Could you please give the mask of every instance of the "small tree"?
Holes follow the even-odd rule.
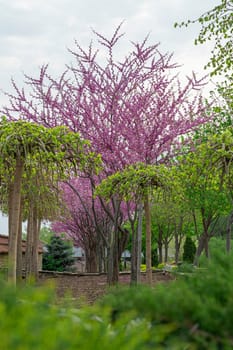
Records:
[[[69,270],[70,268],[74,263],[74,259],[72,250],[72,246],[70,242],[63,239],[59,236],[55,235],[51,237],[50,242],[46,245],[47,249],[47,252],[43,254],[43,270],[56,271],[60,271],[60,272]]]
[[[183,259],[183,261],[191,263],[193,263],[196,251],[196,247],[195,244],[191,238],[192,237],[187,236],[184,244]]]
[[[127,167],[123,170],[112,175],[103,180],[97,187],[95,194],[108,200],[114,195],[118,195],[118,199],[128,202],[131,201],[137,204],[143,201],[144,205],[145,226],[146,248],[146,272],[147,282],[150,286],[152,284],[151,245],[151,197],[153,189],[168,186],[168,170],[162,165],[158,166],[141,163],[136,163]]]

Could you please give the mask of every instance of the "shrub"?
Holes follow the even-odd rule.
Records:
[[[53,235],[50,239],[49,243],[46,246],[48,251],[43,254],[43,270],[56,271],[61,271],[59,272],[70,270],[72,265],[74,264],[74,259],[72,249],[70,242],[66,241],[59,236]]]
[[[163,268],[164,270],[165,264],[166,263],[159,263],[157,267],[157,268],[162,270]]]
[[[189,236],[187,236],[185,240],[184,246],[183,249],[184,249],[183,254],[183,259],[184,261],[189,263],[193,263],[196,251],[196,247],[195,244]]]
[[[194,266],[192,264],[184,262],[185,263],[180,264],[177,268],[177,272],[190,273],[194,271]]]
[[[59,301],[59,305],[55,303],[56,299],[52,289],[26,287],[16,289],[0,281],[0,315],[1,349],[14,350],[53,350],[74,349],[117,350],[165,349],[174,350],[188,349],[205,350],[229,350],[233,348],[232,328],[233,320],[233,254],[225,255],[212,248],[212,259],[206,263],[207,268],[201,272],[197,271],[190,276],[185,276],[168,284],[157,284],[155,288],[144,286],[126,288],[118,287],[113,289],[100,301],[95,305],[78,308],[74,305],[65,304],[65,301]]]
[[[102,306],[107,306],[111,308],[111,320],[114,325],[117,320],[122,320],[126,319],[128,314],[132,314],[134,320],[147,321],[150,329],[150,340],[145,340],[143,344],[143,349],[151,348],[166,349],[206,349],[210,350],[219,349],[224,349],[229,350],[233,348],[232,328],[233,320],[233,253],[228,256],[221,252],[212,249],[212,258],[207,265],[207,269],[199,271],[198,270],[190,276],[184,276],[176,281],[158,285],[153,289],[148,287],[142,286],[135,288],[117,289],[103,299]]]

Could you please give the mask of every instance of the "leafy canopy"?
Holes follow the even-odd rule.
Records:
[[[211,74],[214,75],[223,73],[231,76],[233,72],[233,39],[232,41],[233,33],[233,0],[221,0],[221,3],[205,13],[195,20],[188,20],[187,22],[183,22],[179,24],[175,22],[175,27],[187,26],[192,23],[197,23],[197,22],[201,24],[201,29],[198,36],[195,40],[195,44],[202,44],[210,40],[214,40],[214,46],[211,52],[212,55],[210,60],[204,68],[211,68],[212,70]]]
[[[103,180],[100,185],[98,185],[96,189],[95,194],[103,197],[109,199],[115,194],[121,198],[127,201],[132,200],[136,200],[143,198],[150,188],[162,187],[165,186],[168,180],[168,170],[165,166],[161,165],[147,165],[143,163],[136,163],[129,166],[124,169],[124,170],[117,172]]]

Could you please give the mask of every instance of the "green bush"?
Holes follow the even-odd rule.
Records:
[[[163,268],[164,270],[165,264],[166,263],[159,263],[157,267],[157,268],[162,270]]]
[[[70,242],[66,240],[59,236],[53,235],[52,237],[51,235],[49,242],[46,246],[47,250],[47,252],[43,253],[43,260],[42,262],[43,270],[56,271],[61,271],[59,272],[67,271],[71,271],[75,260],[74,259],[73,255],[72,246]]]
[[[158,284],[153,288],[142,286],[127,288],[118,287],[113,289],[100,301],[93,306],[85,306],[80,309],[75,304],[70,305],[61,299],[57,304],[53,290],[49,288],[33,287],[15,288],[0,281],[0,327],[1,343],[0,348],[4,350],[52,350],[75,349],[116,350],[167,349],[172,350],[193,349],[200,350],[204,349],[213,350],[221,349],[226,350],[233,348],[232,326],[233,322],[233,254],[225,255],[215,249],[212,249],[212,259],[206,263],[206,268],[172,282]]]
[[[185,240],[185,241],[183,249],[183,261],[190,263],[193,263],[196,251],[196,247],[195,244],[191,238],[192,237],[187,236]]]
[[[127,314],[133,314],[134,320],[148,321],[150,332],[149,340],[144,340],[142,348],[146,349],[151,347],[158,349],[212,349],[233,349],[232,325],[233,321],[233,254],[228,256],[221,252],[212,249],[212,258],[207,264],[207,269],[203,270],[198,270],[190,276],[184,276],[176,281],[158,285],[153,289],[148,287],[142,286],[135,288],[117,289],[103,299],[102,306],[107,306],[111,308],[112,317],[111,319],[113,324],[118,320],[127,319]]]
[[[185,263],[180,264],[177,268],[176,270],[177,272],[190,273],[194,271],[194,266],[192,264],[184,262]]]

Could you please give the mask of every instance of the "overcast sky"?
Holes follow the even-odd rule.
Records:
[[[140,41],[150,32],[150,43],[161,43],[160,48],[161,52],[173,52],[175,61],[183,65],[180,69],[182,73],[187,74],[193,71],[203,73],[203,66],[207,62],[210,52],[210,45],[204,46],[194,46],[194,40],[201,28],[197,25],[180,29],[174,29],[174,23],[199,17],[203,13],[220,3],[220,0],[122,0],[115,1],[106,0],[0,0],[0,90],[11,92],[10,78],[14,78],[19,86],[23,86],[23,73],[36,76],[42,64],[49,63],[50,71],[54,76],[58,75],[64,70],[65,64],[70,63],[72,59],[66,48],[74,48],[74,40],[78,41],[85,48],[93,38],[92,28],[107,37],[111,37],[116,27],[124,20],[122,31],[126,33],[119,50],[125,55],[130,49],[130,41]],[[7,221],[0,216],[0,233],[7,233]],[[7,98],[0,93],[0,106],[7,104]]]

